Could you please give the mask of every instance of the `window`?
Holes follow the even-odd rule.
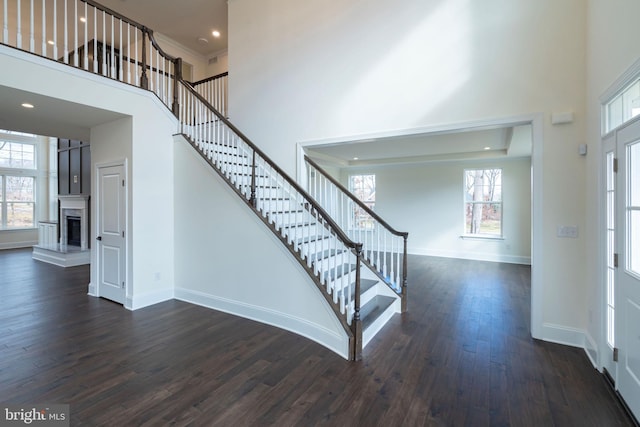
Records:
[[[640,114],[640,78],[636,80],[616,95],[612,100],[605,104],[605,115],[606,119],[605,128],[605,133],[610,131],[616,128],[630,120],[634,117]]]
[[[465,225],[464,234],[469,236],[492,237],[502,237],[502,169],[476,169],[464,171],[465,196],[464,211]]]
[[[17,134],[5,132],[0,132],[0,229],[35,228],[36,152],[35,147],[35,137],[31,135]]]
[[[349,182],[349,190],[370,209],[374,211],[375,203],[375,175],[351,175]],[[373,218],[363,209],[359,206],[354,204],[353,211],[354,223],[354,227],[358,229],[373,229],[374,223]]]

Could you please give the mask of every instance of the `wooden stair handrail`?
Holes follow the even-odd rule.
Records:
[[[304,159],[310,164],[327,179],[337,187],[351,199],[355,203],[393,234],[400,237],[408,237],[408,232],[401,232],[396,230],[377,214],[367,206],[350,191],[334,178],[328,174],[314,161],[305,154]]]
[[[351,240],[324,209],[300,185],[287,174],[261,150],[245,135],[236,127],[216,110],[207,100],[193,89],[190,84],[182,79],[178,79],[183,86],[188,91],[214,113],[214,115],[230,129],[252,149],[256,153],[263,159],[279,174],[286,180],[288,184],[301,194],[311,206],[325,218],[331,229],[345,245],[355,250],[362,245]]]

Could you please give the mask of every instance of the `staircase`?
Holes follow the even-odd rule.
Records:
[[[403,312],[403,291],[407,287],[399,280],[406,280],[406,257],[396,249],[400,247],[406,250],[406,233],[399,233],[402,242],[388,248],[384,252],[367,239],[362,244],[353,239],[336,223],[335,215],[330,215],[320,201],[313,197],[266,156],[189,85],[184,85],[179,92],[179,104],[187,108],[180,113],[181,132],[194,148],[261,219],[282,242],[303,267],[321,291],[350,336],[352,360],[360,360],[362,350],[394,314]],[[383,230],[378,230],[376,239],[385,239]],[[401,262],[403,266],[402,279],[398,275]],[[376,257],[386,262],[376,261]],[[390,267],[393,260],[395,267]]]
[[[19,0],[10,0],[4,7],[2,40],[3,44],[121,82],[152,91],[178,118],[178,131],[290,251],[322,293],[349,337],[349,357],[354,360],[362,358],[362,350],[395,313],[406,311],[407,233],[397,232],[330,177],[310,159],[306,159],[307,175],[304,185],[293,180],[254,144],[226,119],[226,94],[219,91],[225,84],[219,84],[216,78],[206,79],[206,88],[186,82],[181,78],[182,61],[167,54],[158,46],[151,30],[92,1],[74,0],[72,13],[68,11],[66,2],[31,2],[21,13],[15,12],[22,7]],[[371,217],[371,229],[355,229],[349,219],[354,209],[363,210]],[[54,34],[53,41],[47,40],[42,28],[49,17],[61,17],[58,27],[60,35]],[[87,20],[82,24],[76,19],[66,19],[69,13],[77,14],[79,9]],[[226,79],[226,74],[217,77]]]

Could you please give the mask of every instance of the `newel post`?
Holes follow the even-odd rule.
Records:
[[[140,83],[141,88],[148,90],[149,86],[147,71],[147,65],[146,44],[146,40],[148,32],[147,27],[142,27],[142,47],[141,51],[142,61],[142,71]]]
[[[178,94],[179,90],[179,81],[182,80],[182,58],[176,58],[174,65],[173,93],[173,98],[172,111],[175,116],[179,118],[180,107]]]
[[[362,321],[360,315],[360,275],[362,252],[362,243],[358,243],[355,248],[356,254],[356,271],[354,303],[354,315],[352,321],[351,327],[354,338],[353,354],[352,357],[354,361],[358,361],[362,359],[363,340],[362,333]]]
[[[402,291],[401,304],[401,312],[403,313],[407,312],[407,271],[408,267],[407,252],[407,246],[408,234],[404,234],[403,238],[404,242],[403,257],[403,265],[402,282],[402,286],[401,293]]]

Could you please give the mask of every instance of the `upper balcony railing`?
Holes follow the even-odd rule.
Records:
[[[177,85],[180,78],[181,60],[165,53],[158,45],[153,36],[153,31],[140,24],[90,0],[2,0],[1,18],[2,22],[1,42],[6,45],[119,81],[153,91],[177,116]]]

